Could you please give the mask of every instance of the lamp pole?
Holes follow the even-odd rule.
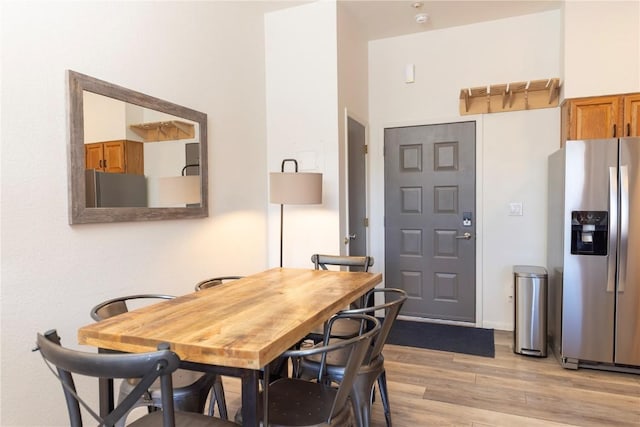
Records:
[[[284,204],[280,204],[280,267],[283,268],[283,210]],[[294,159],[284,159],[281,164],[281,172],[284,173],[285,165],[288,162],[293,162],[295,167],[294,172],[298,173],[298,162]]]

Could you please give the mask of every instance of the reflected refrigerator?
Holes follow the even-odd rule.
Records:
[[[100,172],[93,169],[85,169],[86,187],[86,205],[88,208],[95,207],[147,207],[147,184],[146,177],[142,175]]]
[[[548,269],[549,273],[549,341],[553,351],[564,367],[576,369],[582,367],[640,372],[640,138],[621,138],[608,140],[567,141],[564,147],[549,157]]]

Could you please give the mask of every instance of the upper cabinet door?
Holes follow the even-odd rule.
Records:
[[[628,95],[624,97],[624,136],[640,136],[640,94],[636,94],[632,95]]]
[[[85,169],[93,169],[101,171],[104,171],[103,163],[104,159],[103,147],[102,143],[94,143],[90,144],[85,144]]]
[[[618,127],[620,117],[621,105],[621,97],[617,96],[605,96],[607,97],[588,98],[573,100],[570,101],[569,124],[569,139],[575,140],[592,139],[601,139],[612,138],[618,136],[620,131]]]
[[[125,141],[109,141],[111,142],[104,142],[105,171],[109,173],[127,173],[126,162]]]

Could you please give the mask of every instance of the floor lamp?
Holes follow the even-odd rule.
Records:
[[[281,166],[281,172],[270,173],[270,202],[280,204],[280,267],[283,267],[283,208],[285,204],[318,204],[322,203],[322,173],[316,173],[298,172],[298,162],[294,159],[283,159]],[[292,162],[295,167],[295,172],[285,172],[285,163]]]

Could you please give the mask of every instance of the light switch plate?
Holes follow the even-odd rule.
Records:
[[[523,214],[523,206],[522,202],[510,202],[509,205],[509,216],[522,216]]]
[[[415,65],[413,64],[407,64],[405,67],[405,83],[414,83],[415,81]]]

